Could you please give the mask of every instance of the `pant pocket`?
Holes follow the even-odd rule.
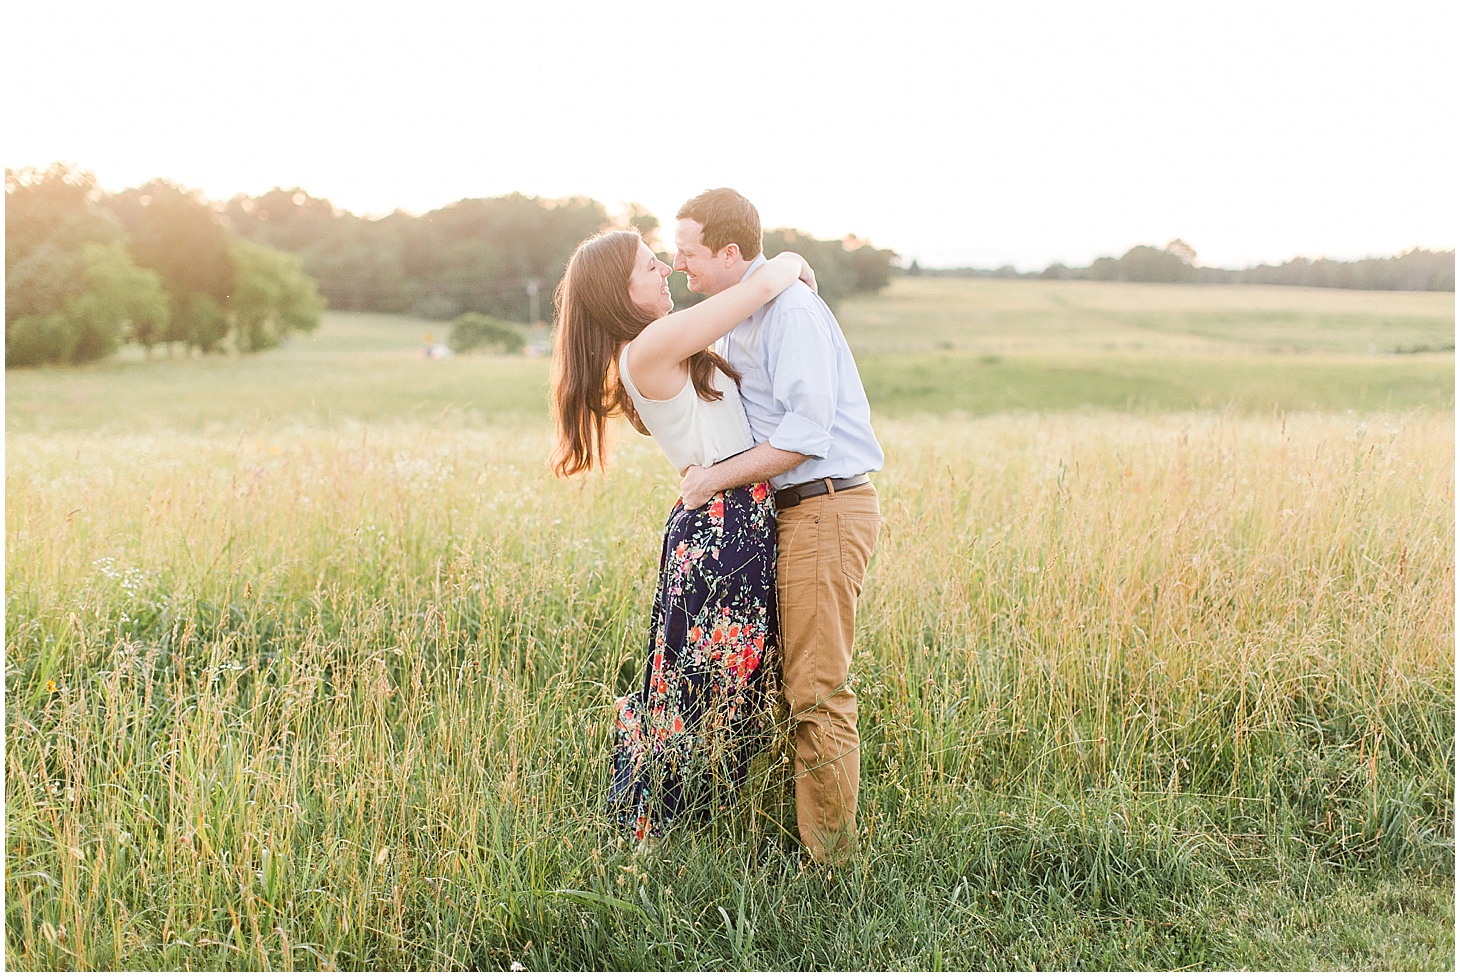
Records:
[[[879,535],[881,520],[877,514],[852,514],[844,513],[838,515],[838,532],[841,569],[855,594],[860,594],[866,570]]]

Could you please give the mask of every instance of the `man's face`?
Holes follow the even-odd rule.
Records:
[[[675,236],[676,254],[673,269],[687,273],[689,290],[700,294],[713,295],[739,282],[744,271],[739,262],[738,246],[732,243],[718,252],[711,252],[702,240],[702,224],[689,218],[678,220]]]

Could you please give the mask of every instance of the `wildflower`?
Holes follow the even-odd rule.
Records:
[[[60,691],[58,684],[54,679],[46,681],[46,693],[55,694]]]
[[[522,962],[514,960],[509,964],[509,970],[513,972],[522,972],[526,970],[525,966]]]

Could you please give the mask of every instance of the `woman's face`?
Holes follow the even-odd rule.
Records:
[[[672,310],[672,300],[666,278],[672,271],[671,267],[658,259],[647,245],[642,240],[630,275],[628,288],[630,300],[638,306],[659,316],[666,315]]]

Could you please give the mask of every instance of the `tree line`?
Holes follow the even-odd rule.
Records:
[[[418,216],[398,211],[377,220],[357,216],[303,190],[277,188],[257,197],[236,196],[220,209],[229,229],[243,238],[296,254],[332,308],[409,314],[439,321],[473,313],[510,323],[532,324],[551,319],[551,296],[577,243],[614,222],[602,203],[582,196],[552,201],[515,193],[497,198],[466,198]],[[789,249],[803,253],[816,269],[821,294],[831,304],[857,292],[876,291],[889,284],[897,255],[860,239],[818,240],[796,229],[774,228],[762,235],[767,256]],[[651,239],[660,226],[659,219],[633,204],[625,222]],[[678,308],[700,299],[687,291],[681,276],[673,276],[670,285]]]
[[[603,204],[586,197],[549,200],[518,194],[461,200],[418,216],[400,210],[379,219],[357,216],[299,188],[275,188],[259,196],[239,195],[220,203],[161,179],[111,195],[99,189],[90,174],[58,163],[46,169],[6,170],[6,366],[86,362],[107,356],[126,343],[209,352],[251,352],[275,346],[291,333],[315,329],[323,308],[408,314],[436,321],[472,317],[458,332],[462,347],[504,347],[515,325],[550,320],[552,294],[577,243],[614,223]],[[821,241],[793,228],[774,228],[763,235],[767,256],[794,248],[816,267],[821,295],[832,305],[851,294],[882,289],[895,273],[896,254],[855,237]],[[636,205],[623,220],[652,239],[660,221]],[[670,281],[680,308],[699,300],[676,275]]]
[[[1413,249],[1391,257],[1374,257],[1351,261],[1297,257],[1277,266],[1265,264],[1238,270],[1198,266],[1195,250],[1178,238],[1160,249],[1146,244],[1133,247],[1119,258],[1101,257],[1085,268],[1072,268],[1056,262],[1040,272],[1020,272],[1008,265],[995,269],[956,268],[950,269],[921,269],[915,260],[905,273],[912,275],[982,278],[1025,278],[1162,283],[1259,284],[1375,290],[1455,291],[1455,253]]]
[[[296,257],[229,233],[212,206],[196,194],[166,181],[156,181],[112,195],[100,191],[91,175],[57,163],[46,169],[6,169],[6,239],[5,366],[83,363],[104,358],[128,342],[142,345],[149,356],[157,346],[211,352],[227,349],[249,353],[278,345],[288,334],[317,328],[324,303]]]

